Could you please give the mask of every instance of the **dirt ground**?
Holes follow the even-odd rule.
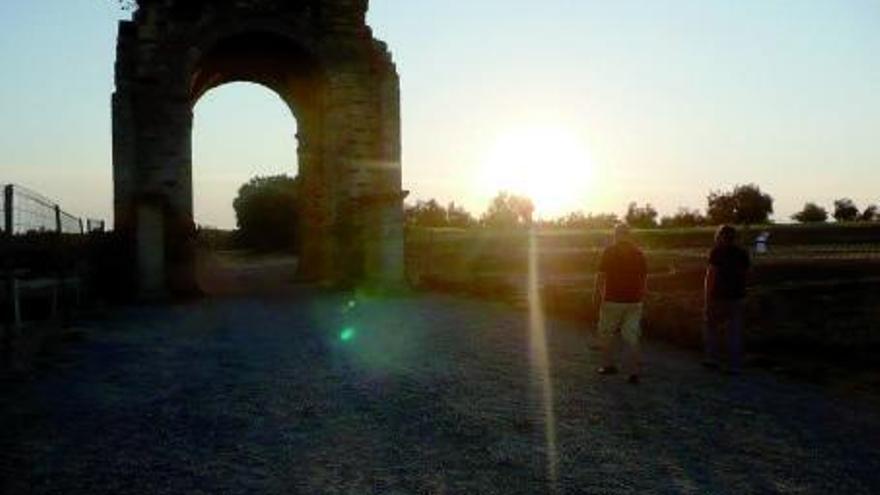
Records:
[[[63,347],[26,380],[2,383],[0,418],[0,494],[246,493],[521,494],[550,493],[877,493],[880,489],[880,411],[858,398],[752,369],[737,377],[702,370],[693,354],[649,343],[645,378],[640,386],[627,385],[622,376],[601,377],[592,372],[598,358],[585,329],[570,321],[546,319],[548,375],[543,372],[532,343],[528,313],[505,305],[434,295],[379,299],[301,291],[273,296],[216,298],[173,307],[128,308],[81,327],[82,340]]]

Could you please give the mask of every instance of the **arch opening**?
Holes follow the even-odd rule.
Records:
[[[295,116],[277,93],[262,85],[242,82],[232,82],[213,88],[204,94],[194,106],[192,153],[194,220],[197,226],[231,230],[237,226],[233,203],[240,187],[253,177],[283,175],[296,177],[298,173],[298,125]]]
[[[299,197],[301,138],[307,127],[299,124],[315,111],[319,83],[317,64],[306,52],[282,37],[264,33],[246,33],[228,37],[217,42],[199,60],[191,76],[190,97],[193,111],[192,166],[193,210],[198,243],[196,283],[202,293],[220,293],[265,288],[266,284],[290,282],[295,276],[303,229],[298,205],[291,205],[291,196]],[[233,206],[241,187],[258,177],[272,182],[276,197],[251,201],[242,218]],[[263,208],[266,201],[283,202],[270,210],[254,214],[253,209]],[[261,251],[261,255],[242,255],[253,249]]]

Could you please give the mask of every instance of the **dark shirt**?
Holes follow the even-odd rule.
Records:
[[[645,258],[641,250],[631,242],[623,241],[608,247],[603,252],[598,271],[605,274],[605,289],[604,300],[609,302],[628,303],[634,303],[641,302],[643,298],[645,282],[647,275],[647,267]]]
[[[713,299],[723,299],[727,300],[744,298],[746,294],[746,282],[750,261],[748,253],[741,247],[732,245],[717,246],[712,249],[709,256],[709,264],[715,268],[714,284],[709,289],[709,296]]]

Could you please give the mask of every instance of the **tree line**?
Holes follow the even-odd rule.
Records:
[[[880,221],[880,213],[877,205],[868,205],[861,211],[851,199],[847,198],[843,198],[834,201],[831,216],[838,222],[873,222]],[[807,202],[804,206],[802,210],[792,215],[792,219],[802,223],[820,223],[828,221],[829,217],[829,213],[827,209],[813,202]]]
[[[529,227],[585,230],[610,228],[621,222],[640,229],[663,228],[686,228],[726,224],[754,225],[769,223],[773,210],[774,199],[754,184],[736,185],[730,191],[711,191],[706,198],[705,213],[696,209],[680,208],[673,215],[663,216],[649,203],[642,205],[630,201],[625,214],[572,212],[554,219],[534,220],[534,202],[527,197],[502,191],[491,200],[485,212],[477,218],[454,201],[444,206],[434,199],[416,201],[403,207],[406,226],[423,227],[476,228],[480,227],[504,229]],[[238,227],[234,239],[237,245],[261,250],[294,249],[298,245],[299,182],[296,178],[283,175],[253,178],[241,186],[233,203]],[[826,222],[831,217],[840,222],[873,222],[880,221],[877,205],[868,205],[862,210],[849,198],[835,200],[831,212],[810,201],[791,218],[802,223]]]
[[[774,199],[754,184],[736,185],[729,191],[712,191],[708,194],[705,212],[685,207],[680,208],[673,214],[662,217],[650,203],[642,205],[636,202],[630,202],[622,218],[613,213],[585,213],[581,211],[572,212],[554,219],[533,220],[534,204],[529,198],[502,191],[492,199],[487,209],[480,217],[476,217],[452,201],[445,207],[434,199],[422,200],[405,206],[405,218],[407,226],[467,228],[479,227],[502,228],[531,226],[568,229],[608,229],[621,222],[636,228],[646,229],[657,228],[684,228],[730,224],[749,225],[768,224],[773,213]],[[850,198],[834,200],[832,216],[837,222],[880,221],[880,214],[876,205],[868,205],[861,211]],[[826,222],[829,217],[828,211],[812,202],[807,202],[802,210],[792,216],[793,220],[803,223]]]

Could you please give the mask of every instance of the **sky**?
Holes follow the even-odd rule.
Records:
[[[539,216],[550,217],[572,210],[622,213],[630,201],[649,202],[665,215],[681,207],[704,208],[708,192],[754,182],[775,198],[775,220],[785,221],[808,200],[830,207],[835,198],[850,197],[861,207],[880,199],[880,2],[851,0],[647,0],[643,1],[525,0],[372,0],[368,20],[377,37],[389,43],[401,78],[404,186],[412,200],[434,198],[443,203],[454,201],[479,215],[499,189],[521,189],[536,196]],[[0,183],[13,182],[38,190],[79,215],[112,219],[112,181],[110,115],[116,21],[127,16],[110,0],[1,0],[0,9]],[[212,90],[196,104],[193,138],[196,221],[225,228],[235,226],[231,204],[238,186],[254,174],[295,173],[295,120],[273,92],[259,86],[239,82]]]

